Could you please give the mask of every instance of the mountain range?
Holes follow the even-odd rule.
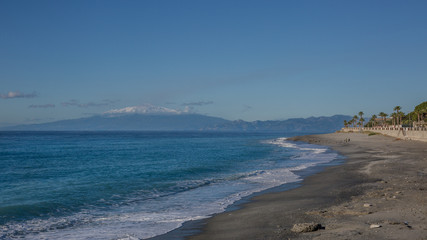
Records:
[[[191,113],[165,108],[148,105],[143,106],[129,107],[115,110],[111,110],[103,114],[90,117],[52,122],[39,124],[21,125],[4,128],[0,130],[7,131],[233,131],[256,132],[283,132],[320,133],[333,132],[340,129],[343,125],[343,120],[350,120],[351,116],[339,115],[328,117],[293,118],[287,120],[265,121],[246,121],[240,120],[232,121],[221,118]]]

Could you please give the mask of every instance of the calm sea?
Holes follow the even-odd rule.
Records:
[[[223,212],[229,205],[250,194],[281,185],[302,180],[294,171],[334,160],[338,155],[324,147],[285,141],[288,135],[265,134],[175,132],[0,132],[0,239],[143,239],[165,233],[180,226],[183,222],[205,218],[215,213]]]

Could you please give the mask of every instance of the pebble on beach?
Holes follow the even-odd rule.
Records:
[[[322,227],[321,224],[315,223],[300,223],[298,224],[294,224],[294,225],[291,230],[293,232],[300,232],[298,233],[307,232],[311,232],[319,230]]]
[[[378,224],[371,224],[370,227],[371,229],[375,228],[379,228],[382,226]]]

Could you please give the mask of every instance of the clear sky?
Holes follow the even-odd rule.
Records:
[[[295,117],[326,116],[337,114],[353,115],[361,110],[370,115],[383,111],[389,113],[399,104],[404,112],[412,111],[415,105],[427,100],[427,1],[394,1],[390,0],[378,1],[325,1],[262,1],[241,0],[150,1],[36,0],[0,0],[0,126],[28,123],[36,123],[89,116],[113,109],[148,104],[182,110],[188,105],[194,112],[236,120],[275,120]]]

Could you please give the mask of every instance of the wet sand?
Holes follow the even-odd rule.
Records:
[[[291,140],[328,146],[346,157],[344,164],[328,167],[323,171],[305,178],[301,187],[286,191],[263,194],[255,197],[249,202],[243,205],[241,209],[216,215],[206,221],[201,233],[187,238],[192,240],[225,239],[361,239],[427,239],[427,143],[415,141],[405,141],[381,135],[370,136],[360,133],[335,133],[329,134],[295,137]],[[298,233],[291,231],[294,224],[310,222],[322,224],[322,229],[311,232]],[[350,138],[350,142],[345,142],[346,138]]]

